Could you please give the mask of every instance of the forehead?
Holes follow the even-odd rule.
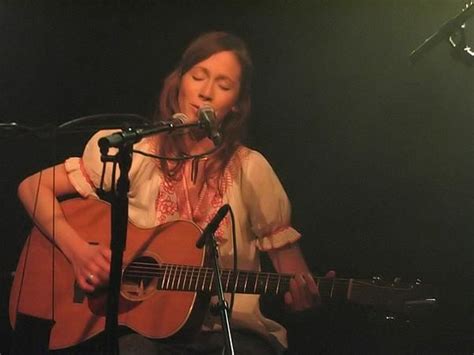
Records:
[[[240,81],[242,68],[240,63],[236,56],[233,52],[229,51],[223,51],[214,54],[202,61],[194,65],[192,69],[200,69],[205,71],[214,76],[226,77],[235,81]]]

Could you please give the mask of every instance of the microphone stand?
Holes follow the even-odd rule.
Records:
[[[211,312],[215,314],[219,311],[225,339],[225,345],[222,353],[228,355],[235,355],[229,317],[229,307],[224,296],[224,287],[223,289],[221,270],[218,261],[218,249],[214,234],[213,232],[203,234],[202,237],[203,238],[212,259],[212,264],[214,275],[218,275],[214,278],[218,299],[218,303],[211,308]],[[196,247],[202,248],[201,244]]]
[[[98,143],[101,151],[101,160],[104,162],[113,162],[118,164],[120,171],[120,175],[117,181],[117,187],[114,192],[111,204],[111,234],[110,248],[112,253],[110,269],[107,299],[107,306],[105,330],[105,338],[104,355],[110,355],[119,354],[118,341],[117,336],[118,324],[119,299],[121,280],[123,254],[126,244],[128,217],[128,195],[130,183],[128,176],[132,162],[133,144],[139,142],[143,137],[164,132],[168,132],[178,129],[198,126],[202,126],[201,123],[197,123],[177,125],[170,122],[160,126],[144,129],[135,129],[129,128],[119,133],[115,133],[100,139]],[[108,155],[108,151],[110,147],[114,147],[118,148],[117,154],[112,156]]]
[[[409,58],[413,64],[417,62],[422,56],[434,47],[440,42],[447,39],[454,33],[459,30],[461,25],[469,18],[474,14],[472,10],[474,7],[474,1],[471,1],[458,15],[452,18],[446,22],[433,34],[429,37],[420,45],[414,50],[410,53]]]

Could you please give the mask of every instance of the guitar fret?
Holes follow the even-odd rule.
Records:
[[[200,274],[201,272],[201,268],[198,268],[198,274],[196,279],[195,288],[192,290],[198,290],[198,286]]]
[[[269,278],[269,274],[267,274],[266,281],[265,280],[265,285],[264,292],[267,293]]]
[[[176,265],[174,266],[173,277],[171,283],[170,289],[174,289],[175,282],[176,280],[176,276],[178,268],[178,265]]]
[[[188,286],[188,291],[191,291],[192,290],[192,286],[191,288],[194,273],[194,269],[196,268],[192,267],[191,268],[189,279]]]
[[[170,265],[170,271],[169,269],[168,277],[165,289],[169,289],[169,284],[171,279],[171,275],[173,270],[173,265]]]
[[[208,291],[210,292],[212,288],[214,275],[214,272],[212,272],[211,275],[210,284],[209,282],[209,287]]]
[[[333,296],[335,285],[335,279],[333,278],[331,287],[330,296],[331,300],[333,297]]]
[[[168,276],[166,288],[168,290],[170,289],[172,281],[172,277],[174,270],[174,265],[170,265]]]
[[[227,278],[225,290],[226,291],[228,292],[229,290],[229,284],[231,273],[231,271],[230,270],[226,270],[227,274]]]
[[[232,291],[237,292],[237,286],[239,278],[240,272],[241,271],[237,270],[237,274],[235,276],[234,290]]]
[[[246,275],[243,289],[244,293],[246,293],[248,280],[249,274],[249,272],[247,272]]]
[[[166,281],[166,275],[168,267],[166,264],[165,267],[162,279],[161,288],[162,289],[164,289],[165,279]]]
[[[203,279],[202,288],[201,286],[201,291],[204,291],[205,285],[206,280],[207,272],[208,271],[206,267]]]
[[[179,266],[177,265],[176,264],[173,277],[172,286],[171,285],[172,289],[176,289],[175,283],[178,270]]]
[[[185,266],[185,270],[186,268],[185,272],[183,284],[183,290],[185,290],[185,287],[188,275],[189,266]]]
[[[192,289],[192,282],[194,274],[195,269],[194,265],[191,269],[191,274],[189,278],[188,291],[191,291]]]
[[[173,271],[171,276],[169,277],[171,278],[170,287],[171,291],[174,287],[175,280],[176,278],[176,271],[178,266],[176,265],[173,266]]]
[[[183,266],[180,266],[180,270],[179,274],[178,281],[177,289],[179,290],[180,289],[181,277],[182,279]]]
[[[278,275],[278,280],[276,290],[276,294],[280,293],[279,292],[281,277],[282,276]]]
[[[257,273],[256,276],[254,287],[253,291],[255,294],[257,290],[257,286],[259,281],[259,273]]]

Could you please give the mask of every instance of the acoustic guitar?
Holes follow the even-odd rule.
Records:
[[[209,304],[210,297],[214,292],[214,283],[216,276],[211,268],[205,266],[205,251],[194,246],[202,231],[198,226],[188,221],[176,221],[150,229],[141,229],[129,222],[126,248],[124,258],[118,320],[119,324],[126,326],[147,337],[154,338],[165,338],[189,333],[199,328]],[[37,228],[33,228],[20,256],[10,296],[9,312],[11,324],[14,329],[18,313],[52,321],[49,349],[59,349],[75,345],[101,332],[105,326],[106,293],[86,294],[76,285],[72,267],[62,252]],[[418,285],[381,285],[369,280],[343,279],[326,279],[316,277],[322,298],[342,298],[353,303],[381,306],[394,311],[402,311],[409,303],[426,302],[425,289]],[[79,198],[60,203],[67,220],[88,243],[110,246],[110,205],[100,200]],[[221,276],[225,292],[260,294],[284,294],[288,289],[292,275],[240,270],[224,269]]]

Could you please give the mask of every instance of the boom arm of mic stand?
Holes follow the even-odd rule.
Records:
[[[177,125],[172,122],[167,122],[162,125],[155,126],[150,128],[145,128],[137,129],[129,128],[120,132],[114,133],[105,137],[100,138],[98,142],[99,146],[101,150],[102,154],[106,154],[109,148],[114,147],[120,147],[129,144],[134,144],[139,142],[143,138],[149,136],[154,135],[165,132],[169,132],[173,131],[177,129],[181,129],[193,127],[202,127],[202,124],[199,122],[187,124],[181,124]]]
[[[444,23],[437,31],[429,37],[409,55],[410,61],[414,64],[425,54],[439,43],[449,37],[453,33],[470,17],[474,14],[472,10],[474,7],[474,1],[471,1],[458,15]]]

